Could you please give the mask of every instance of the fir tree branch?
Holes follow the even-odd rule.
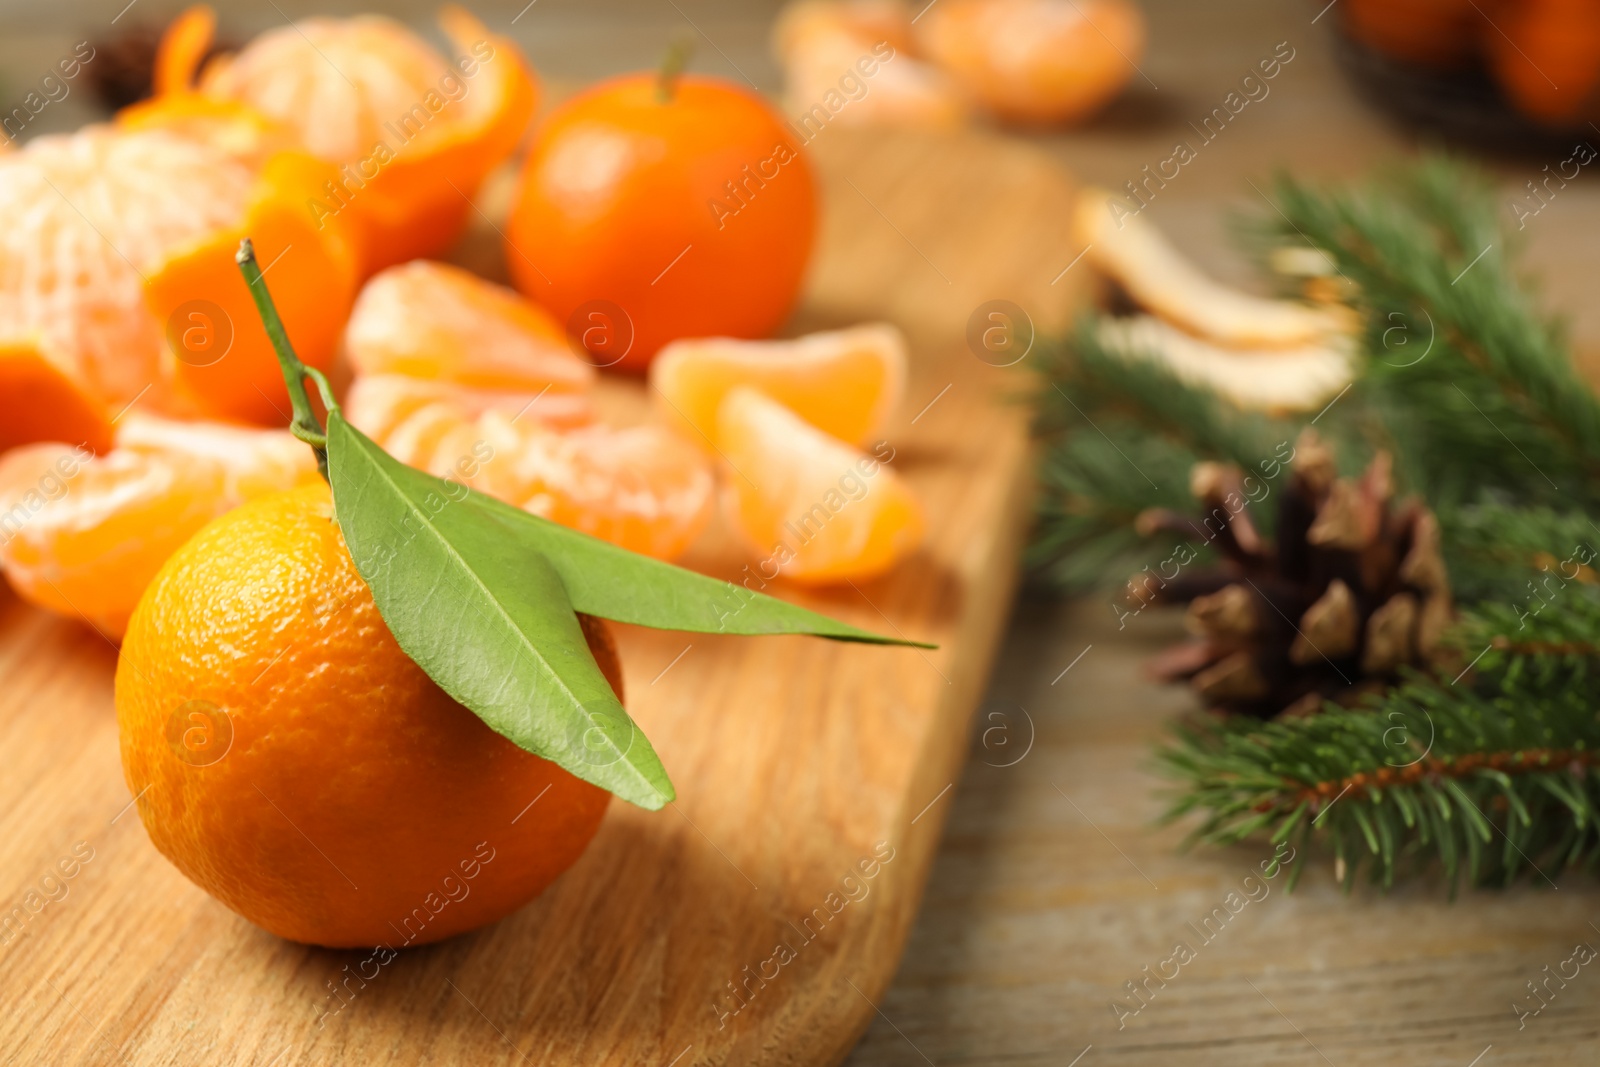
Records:
[[[1471,668],[1452,681],[1414,675],[1409,683],[1350,710],[1331,705],[1314,717],[1268,723],[1213,720],[1180,724],[1157,754],[1158,767],[1181,786],[1163,819],[1203,814],[1189,840],[1228,845],[1263,831],[1276,843],[1297,834],[1303,846],[1319,835],[1332,846],[1348,890],[1362,865],[1386,888],[1407,863],[1415,869],[1435,857],[1450,883],[1510,882],[1520,876],[1551,877],[1568,866],[1600,867],[1600,712],[1593,697],[1600,672],[1600,593],[1578,590],[1558,609],[1510,634],[1490,616],[1473,614],[1454,636],[1463,649],[1488,644]]]
[[[1594,504],[1600,480],[1600,398],[1575,372],[1557,325],[1539,315],[1512,272],[1512,247],[1496,226],[1493,201],[1484,182],[1461,168],[1437,159],[1385,176],[1363,193],[1317,190],[1283,175],[1276,183],[1280,241],[1308,242],[1326,252],[1361,291],[1372,358],[1368,371],[1388,427],[1409,442],[1400,453],[1418,466],[1411,479],[1439,507],[1443,488],[1456,501],[1470,498],[1463,490],[1492,484],[1518,500]],[[1434,348],[1418,363],[1410,350],[1400,355],[1382,341],[1397,328],[1429,335]]]

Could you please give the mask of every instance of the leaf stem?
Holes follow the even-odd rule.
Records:
[[[244,277],[280,366],[293,408],[294,415],[289,427],[294,436],[311,446],[316,456],[320,473],[327,480],[327,437],[313,407],[304,383],[308,377],[315,383],[327,411],[338,411],[328,380],[320,371],[302,363],[294,352],[264,278],[249,237],[242,239],[235,259]]]
[[[683,35],[676,37],[670,42],[664,55],[657,76],[657,99],[663,104],[671,102],[675,95],[677,80],[687,67],[694,53],[694,40],[691,36]]]

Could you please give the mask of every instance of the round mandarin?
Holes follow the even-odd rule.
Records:
[[[815,181],[810,163],[789,128],[767,103],[739,86],[708,77],[681,77],[665,85],[655,74],[634,74],[597,84],[556,109],[539,128],[529,153],[507,227],[506,259],[518,288],[554,312],[600,365],[641,371],[665,343],[678,338],[723,335],[746,338],[768,336],[786,318],[798,295],[812,248],[816,213]]]
[[[182,873],[244,917],[283,938],[333,947],[401,946],[431,942],[498,920],[535,897],[577,859],[599,826],[610,795],[510,743],[438,688],[395,642],[351,560],[333,516],[330,493],[320,483],[254,501],[211,523],[167,562],[135,610],[119,661],[115,691],[125,777],[152,842]],[[620,698],[622,686],[614,649],[603,623],[583,619],[590,648]]]

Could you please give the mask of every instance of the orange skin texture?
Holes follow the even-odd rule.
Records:
[[[326,486],[314,485],[254,501],[210,524],[168,561],[135,610],[117,669],[116,698],[124,773],[153,844],[189,878],[252,923],[292,940],[335,948],[429,943],[496,921],[533,899],[578,858],[600,824],[610,794],[513,745],[438,688],[392,639],[344,546]],[[197,699],[226,710],[233,737],[221,758],[179,759],[191,722],[178,709]],[[615,651],[603,624],[584,618],[590,648],[620,698],[621,684]]]
[[[297,151],[273,155],[260,176],[244,221],[239,226],[222,229],[168,257],[144,282],[145,302],[158,322],[169,325],[167,343],[174,356],[170,368],[179,392],[203,415],[279,427],[287,420],[288,396],[271,342],[234,258],[243,238],[251,238],[292,346],[304,364],[324,370],[332,364],[357,287],[357,251],[339,226],[320,227],[305,204],[334,170],[330,165]],[[232,334],[231,346],[217,359],[212,351],[194,351],[184,340],[184,321],[203,332],[221,330]]]
[[[1541,122],[1560,126],[1600,115],[1597,92],[1600,88],[1600,8],[1588,0],[1520,0],[1500,10],[1495,19],[1503,34],[1490,29],[1481,34],[1494,77],[1523,113]]]
[[[785,320],[798,295],[814,242],[817,196],[813,171],[797,140],[770,105],[742,88],[719,79],[689,76],[677,78],[668,101],[660,100],[656,74],[632,74],[598,84],[552,112],[536,135],[507,227],[506,259],[517,286],[572,329],[572,313],[590,301],[606,301],[623,309],[631,322],[634,337],[618,369],[642,371],[662,345],[681,337],[718,335],[745,338],[768,336]],[[726,187],[744,181],[743,207]]]

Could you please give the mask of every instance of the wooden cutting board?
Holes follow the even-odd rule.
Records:
[[[1066,230],[1070,187],[1063,173],[1025,147],[973,134],[954,139],[827,130],[813,147],[825,184],[825,229],[797,331],[889,318],[911,336],[915,363],[906,402],[887,433],[900,470],[925,502],[930,524],[926,549],[886,578],[820,595],[774,586],[779,593],[860,625],[940,643],[937,651],[870,648],[795,637],[725,638],[619,628],[630,706],[671,772],[680,800],[656,814],[615,802],[588,853],[541,898],[493,927],[400,955],[373,975],[366,953],[305,948],[257,930],[186,881],[149,844],[120,773],[112,696],[115,650],[96,634],[0,595],[0,913],[22,916],[13,937],[0,930],[0,1059],[7,1063],[94,1064],[646,1064],[833,1064],[865,1029],[893,973],[918,904],[966,747],[968,727],[1006,618],[1028,513],[1026,416],[1017,373],[978,360],[965,341],[969,316],[982,302],[1004,297],[1027,309],[1039,328],[1060,326],[1079,289]],[[687,562],[731,577],[743,561],[718,531]],[[618,411],[643,407],[638,382],[608,384]],[[49,880],[61,859],[74,877]]]

